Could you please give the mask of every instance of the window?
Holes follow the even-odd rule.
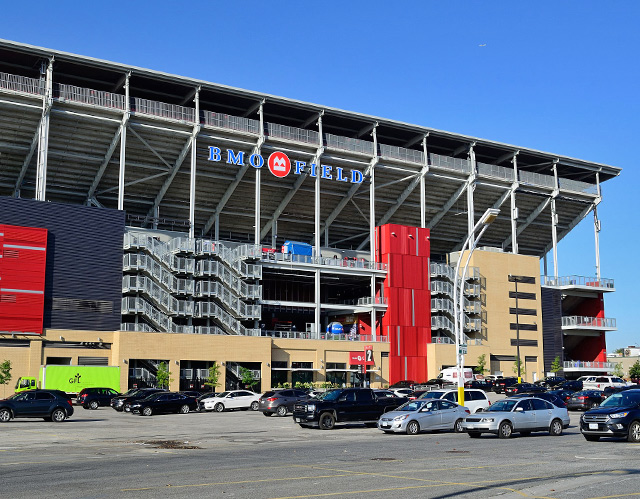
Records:
[[[450,402],[445,400],[441,400],[440,403],[442,407],[442,409],[452,409],[456,407],[456,405]]]
[[[341,396],[339,400],[341,401],[354,402],[355,402],[355,392],[351,391],[348,391]]]
[[[546,401],[538,399],[534,399],[531,401],[533,406],[533,410],[542,410],[551,409],[552,407],[550,403]]]
[[[53,397],[50,393],[44,392],[37,392],[36,395],[35,399],[38,400],[47,400],[51,401],[53,398]]]
[[[291,390],[285,390],[279,393],[282,397],[292,397],[294,392]]]
[[[457,401],[457,393],[455,392],[450,392],[445,395],[442,398],[446,400],[453,401],[451,402]]]
[[[525,411],[531,411],[532,409],[532,407],[531,400],[523,400],[516,406],[521,408]]]
[[[356,393],[356,400],[361,401],[370,401],[373,399],[371,390],[362,390],[357,392]]]

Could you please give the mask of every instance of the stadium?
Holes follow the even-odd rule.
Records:
[[[605,333],[616,330],[615,319],[605,316],[604,295],[615,291],[614,281],[600,276],[598,205],[602,202],[601,184],[621,174],[618,167],[231,87],[0,39],[0,359],[11,359],[14,376],[35,376],[41,364],[120,365],[123,387],[153,385],[159,362],[166,362],[174,372],[173,389],[203,389],[207,370],[214,364],[223,365],[222,387],[239,386],[242,368],[250,370],[262,390],[289,382],[384,386],[403,380],[425,381],[456,362],[455,315],[458,288],[466,366],[475,367],[484,354],[487,372],[511,375],[519,361],[527,381],[543,378],[557,357],[567,378],[614,369],[606,360]],[[586,217],[594,220],[596,276],[566,276],[561,273],[558,243]],[[373,360],[365,366],[356,353],[372,349]]]

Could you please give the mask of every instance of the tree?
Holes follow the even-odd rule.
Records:
[[[247,388],[252,389],[257,384],[257,380],[255,379],[252,371],[244,367],[240,366],[239,368],[239,372],[241,379],[241,381]]]
[[[629,371],[629,378],[633,380],[635,380],[640,379],[640,362],[638,359],[631,367]]]
[[[215,364],[208,369],[208,375],[204,383],[205,386],[210,386],[212,391],[215,391],[215,388],[219,385],[220,371],[220,366],[217,364]]]
[[[550,368],[553,373],[557,373],[562,369],[562,365],[559,356],[556,356],[551,365],[551,368]]]
[[[614,351],[614,353],[624,356],[624,350],[626,350],[622,347],[617,349]]]
[[[474,372],[478,374],[483,374],[488,371],[486,368],[486,354],[483,354],[478,357],[476,367],[474,367]]]
[[[0,365],[0,382],[3,386],[3,395],[6,385],[12,380],[11,370],[12,368],[10,360],[4,360]]]
[[[620,363],[616,363],[614,368],[613,371],[613,375],[619,377],[623,377],[624,374],[623,369],[623,365],[620,361]]]
[[[518,366],[520,366],[520,369],[521,377],[525,377],[525,368],[524,364],[519,357],[518,357],[514,363],[513,367],[513,371],[516,376],[518,373]]]
[[[161,362],[158,366],[156,376],[157,384],[159,388],[169,388],[170,383],[174,381],[171,377],[171,373],[168,369],[166,362]]]

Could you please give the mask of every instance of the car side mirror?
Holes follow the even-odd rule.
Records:
[[[479,408],[474,412],[484,412],[485,410],[485,409],[481,407]]]
[[[517,407],[515,410],[515,412],[524,412],[524,408],[520,407]]]

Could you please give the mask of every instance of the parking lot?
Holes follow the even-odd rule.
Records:
[[[107,407],[92,411],[77,407],[74,416],[61,424],[22,418],[0,426],[0,464],[4,497],[188,497],[281,498],[340,497],[369,498],[396,497],[508,497],[608,498],[640,495],[640,447],[621,441],[586,442],[576,427],[580,413],[571,413],[571,427],[557,438],[541,433],[504,440],[488,435],[472,440],[466,434],[428,433],[415,436],[382,434],[379,430],[358,425],[338,426],[332,431],[299,428],[289,417],[265,417],[259,412],[248,411],[143,417],[117,412]]]

